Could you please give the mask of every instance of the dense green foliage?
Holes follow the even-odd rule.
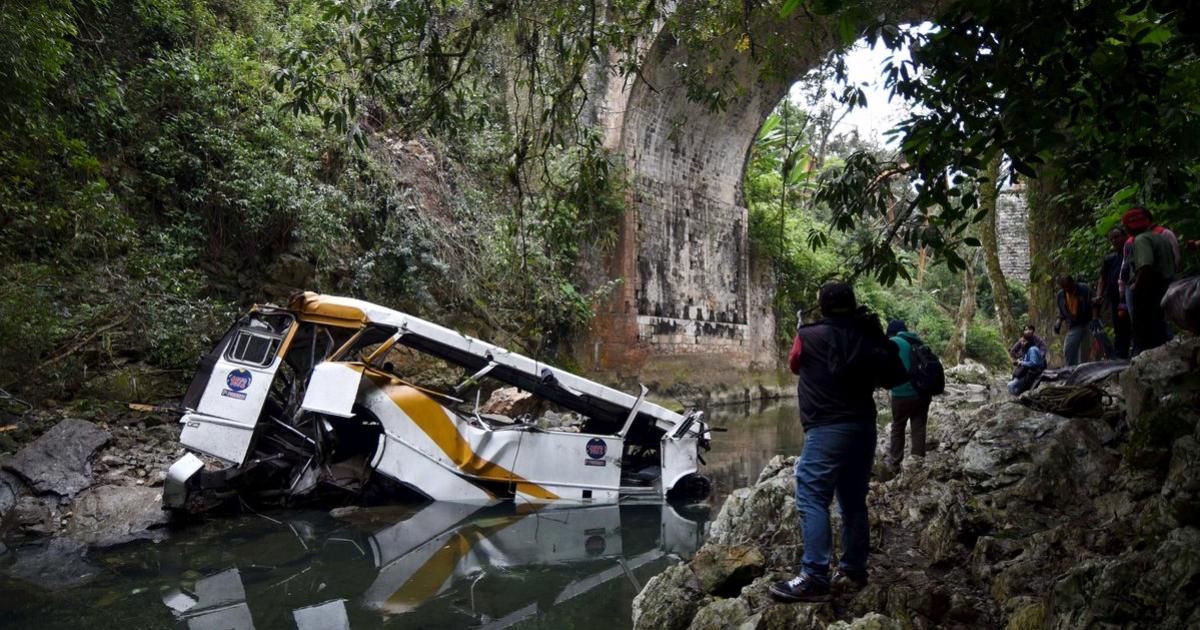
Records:
[[[887,150],[846,141],[844,136],[826,137],[830,129],[825,123],[834,112],[824,108],[811,114],[801,111],[793,101],[785,100],[759,131],[747,168],[745,192],[750,214],[750,239],[756,253],[772,261],[776,280],[775,307],[777,319],[783,323],[777,332],[780,349],[790,345],[797,308],[803,309],[806,322],[817,318],[814,299],[820,285],[830,279],[852,275],[856,261],[844,254],[855,241],[867,241],[879,224],[861,221],[854,230],[840,231],[831,226],[832,212],[817,199],[817,181],[825,171],[842,167],[845,154],[867,150],[887,156]],[[938,353],[944,353],[952,335],[956,311],[962,296],[962,280],[945,265],[931,266],[918,282],[884,286],[869,276],[856,282],[859,300],[887,319],[900,318]],[[978,292],[981,308],[967,330],[965,356],[995,367],[1007,365],[1006,346],[995,320],[990,286],[985,281]],[[916,252],[900,250],[904,265],[915,267]],[[1015,299],[1016,308],[1025,309],[1024,299]],[[984,275],[981,261],[977,274]]]
[[[0,15],[0,307],[0,388],[48,384],[62,393],[74,392],[98,371],[134,362],[177,383],[235,310],[266,295],[278,300],[296,285],[375,299],[500,339],[540,355],[555,353],[585,325],[608,285],[581,262],[602,260],[627,196],[621,170],[600,145],[594,89],[600,76],[637,80],[647,34],[657,27],[689,56],[676,69],[690,97],[717,110],[746,95],[748,80],[791,80],[805,72],[793,26],[821,20],[843,45],[863,35],[909,55],[897,55],[886,69],[894,93],[918,105],[897,131],[898,151],[829,141],[830,113],[783,107],[761,130],[745,181],[753,244],[776,265],[778,313],[809,303],[818,282],[835,275],[863,277],[864,299],[886,314],[907,318],[936,343],[948,337],[959,284],[950,273],[972,264],[973,231],[984,164],[1004,154],[1010,178],[1053,183],[1039,203],[1058,209],[1051,254],[1060,267],[1091,277],[1105,248],[1101,235],[1131,203],[1146,204],[1179,233],[1195,235],[1200,181],[1200,12],[1189,2],[966,0],[938,4],[933,27],[903,28],[856,2],[785,0],[691,3],[480,0],[130,0],[15,0]],[[994,361],[990,287],[981,283],[980,315],[968,330],[967,353]],[[728,62],[730,49],[747,56],[759,74]],[[841,101],[862,104],[863,93],[846,84]],[[935,261],[918,280],[919,251]],[[914,282],[889,293],[878,289],[904,279]],[[845,74],[836,56],[828,68]]]
[[[1200,228],[1194,209],[1200,174],[1200,115],[1196,109],[1200,68],[1200,14],[1193,2],[1133,2],[1114,0],[1035,2],[1018,0],[1001,2],[956,1],[935,17],[933,28],[905,29],[893,24],[874,24],[866,32],[892,48],[910,48],[912,60],[896,55],[885,71],[894,93],[921,105],[896,129],[904,157],[893,166],[918,182],[899,234],[909,245],[919,241],[939,244],[962,234],[964,222],[971,220],[978,198],[961,193],[961,183],[983,177],[985,164],[999,152],[1008,157],[1012,177],[1051,177],[1061,192],[1053,201],[1074,225],[1090,227],[1095,220],[1101,235],[1131,203],[1154,207],[1163,221],[1191,234]],[[872,201],[843,186],[827,193],[846,212],[859,212],[850,206]],[[864,177],[879,177],[881,166],[857,163]],[[949,203],[960,194],[962,203]]]
[[[591,135],[582,132],[569,146],[544,146],[537,155],[539,180],[514,171],[512,156],[524,136],[508,116],[503,90],[444,92],[457,119],[449,127],[414,127],[411,134],[384,133],[384,122],[367,114],[372,106],[385,118],[392,102],[365,101],[343,121],[325,109],[304,110],[278,89],[280,66],[311,43],[349,36],[331,10],[349,5],[326,2],[143,0],[21,0],[0,14],[0,173],[0,387],[39,389],[60,396],[74,391],[98,371],[134,361],[177,385],[236,310],[265,296],[285,300],[287,288],[299,286],[366,297],[498,336],[535,352],[550,352],[589,318],[593,292],[606,289],[583,282],[577,261],[610,243],[621,206],[621,180]],[[397,70],[387,75],[389,89],[418,79]],[[376,134],[369,145],[352,143],[369,132]]]

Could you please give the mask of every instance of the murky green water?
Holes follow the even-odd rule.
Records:
[[[145,541],[84,553],[63,542],[7,548],[0,557],[0,628],[187,628],[191,630],[243,629],[434,628],[580,628],[612,630],[630,627],[630,602],[646,580],[696,549],[703,539],[709,512],[704,506],[620,505],[533,509],[510,506],[479,507],[439,503],[418,506],[360,510],[338,519],[316,511],[293,511],[217,519],[173,533],[160,542]],[[723,408],[709,413],[710,423],[730,429],[715,435],[706,470],[716,483],[711,514],[731,489],[751,483],[771,455],[797,452],[802,438],[794,406]]]

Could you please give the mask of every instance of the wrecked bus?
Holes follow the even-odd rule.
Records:
[[[416,317],[364,301],[305,292],[294,296],[286,307],[255,306],[203,357],[183,402],[181,443],[190,451],[170,466],[164,488],[164,508],[199,513],[238,498],[280,504],[329,499],[360,503],[391,502],[408,498],[475,503],[515,500],[538,502],[611,502],[627,497],[698,499],[707,496],[712,484],[698,472],[700,449],[708,449],[710,430],[698,410],[681,414],[645,400],[646,388],[636,397]],[[527,392],[540,400],[577,414],[582,422],[572,430],[541,427],[529,416],[510,417],[480,412],[480,393],[489,380]],[[440,390],[414,382],[395,358],[440,360],[465,371],[460,383]]]

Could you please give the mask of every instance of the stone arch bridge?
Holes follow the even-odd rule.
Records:
[[[599,310],[593,324],[586,362],[594,368],[629,373],[663,362],[686,370],[701,366],[718,371],[774,370],[779,364],[773,308],[774,288],[770,267],[750,251],[747,238],[748,213],[742,189],[748,155],[759,128],[795,82],[842,44],[836,16],[814,16],[800,9],[786,20],[768,19],[752,30],[756,40],[786,42],[783,70],[764,78],[747,52],[739,52],[731,40],[723,49],[730,51],[713,65],[726,64],[738,84],[737,96],[719,111],[690,99],[675,68],[688,62],[688,50],[662,29],[647,44],[641,78],[629,81],[609,79],[596,114],[608,148],[622,156],[632,183],[630,210],[624,217],[616,253],[608,263],[607,277],[623,279],[618,289]],[[875,2],[867,2],[867,15],[884,16],[898,22],[914,22],[933,12],[936,2]]]

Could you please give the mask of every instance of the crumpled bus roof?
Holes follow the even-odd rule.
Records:
[[[488,377],[519,388],[572,410],[600,420],[622,424],[636,404],[640,420],[651,420],[661,429],[670,432],[681,430],[686,433],[693,428],[688,416],[647,401],[639,403],[636,397],[525,356],[408,314],[358,299],[304,292],[291,297],[288,307],[300,320],[328,325],[356,328],[371,324],[392,327],[403,333],[397,343],[445,360],[473,372],[495,363]]]

